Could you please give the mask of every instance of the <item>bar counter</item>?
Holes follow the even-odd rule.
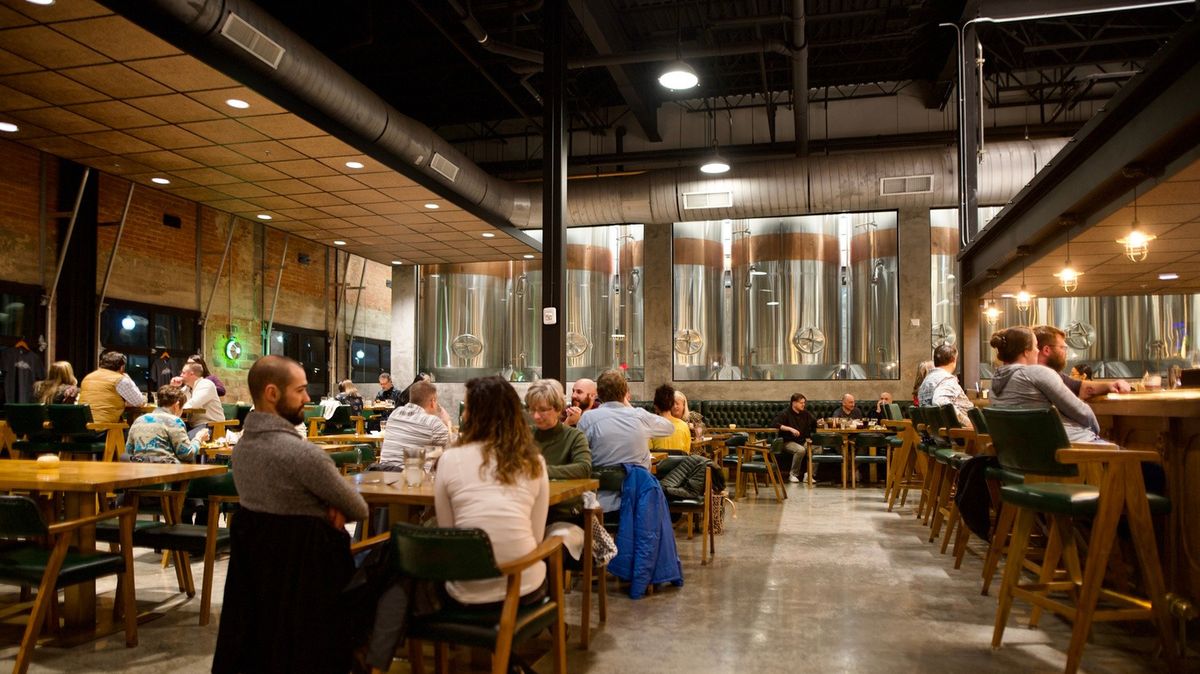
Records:
[[[1099,420],[1103,436],[1123,447],[1134,449],[1153,449],[1162,455],[1172,507],[1163,544],[1165,552],[1164,561],[1168,590],[1181,594],[1194,601],[1200,598],[1200,489],[1195,488],[1200,482],[1200,389],[1139,392],[1101,396],[1089,401]]]

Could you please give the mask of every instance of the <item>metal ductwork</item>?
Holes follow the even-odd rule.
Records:
[[[490,224],[504,229],[541,227],[541,194],[539,185],[513,183],[491,176],[429,128],[401,113],[263,10],[247,0],[100,0],[104,5],[184,49],[431,190],[458,195],[450,198]],[[633,176],[572,182],[568,203],[568,225],[656,223],[728,218],[765,217],[817,212],[867,210],[904,206],[927,207],[956,205],[956,157],[952,147],[814,157],[741,164],[731,176],[706,178],[692,168],[657,171]],[[1065,139],[1005,142],[990,145],[980,172],[979,203],[1005,203],[1066,143]],[[922,190],[903,191],[881,199],[883,180],[912,177],[921,186]]]

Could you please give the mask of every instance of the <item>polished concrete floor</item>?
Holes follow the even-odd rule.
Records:
[[[791,484],[790,497],[781,507],[766,491],[739,502],[725,534],[718,537],[716,561],[701,567],[699,540],[678,540],[686,580],[683,588],[666,588],[636,602],[613,591],[607,623],[595,630],[590,651],[577,648],[579,592],[569,596],[568,624],[572,624],[568,654],[570,672],[633,674],[641,672],[1061,672],[1070,627],[1053,617],[1043,618],[1041,629],[1030,630],[1018,624],[1029,608],[1017,602],[1001,650],[989,648],[996,599],[979,595],[979,558],[970,554],[960,571],[925,540],[926,532],[909,513],[887,513],[878,489],[843,490],[824,486],[814,490]],[[126,650],[120,633],[73,649],[38,648],[30,672],[116,671],[178,674],[209,671],[217,625],[197,626],[199,599],[187,600],[174,593],[174,573],[160,568],[155,555],[143,551],[137,571],[139,604],[157,603],[164,616],[139,626],[140,646]],[[1098,625],[1084,655],[1083,671],[1098,674],[1161,671],[1152,655],[1155,643],[1145,626]],[[225,563],[219,562],[213,606],[219,610]],[[0,667],[15,656],[15,646],[0,647]],[[538,672],[550,672],[547,658],[534,664]],[[398,659],[391,671],[408,672],[408,666]],[[111,595],[112,583],[100,586]]]

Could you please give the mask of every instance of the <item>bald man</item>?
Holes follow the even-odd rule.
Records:
[[[595,381],[582,377],[573,384],[571,395],[571,405],[563,411],[562,422],[569,426],[576,426],[582,414],[588,410],[593,409],[598,405],[597,392],[597,385]]]

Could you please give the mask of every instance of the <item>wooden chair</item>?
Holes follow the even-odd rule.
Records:
[[[225,437],[226,433],[229,428],[235,428],[240,426],[240,422],[237,417],[239,406],[235,403],[222,403],[224,420],[218,421],[210,421],[206,424],[211,428],[210,440],[216,440]]]
[[[667,496],[667,501],[670,512],[685,515],[688,541],[692,539],[694,526],[693,518],[699,515],[702,544],[702,565],[707,565],[710,555],[715,556],[715,532],[711,521],[713,496],[712,471],[721,469],[711,462],[705,471],[704,496],[699,499],[690,498],[682,499]],[[672,456],[660,462],[658,476],[661,480],[681,459]]]
[[[736,499],[745,496],[745,483],[747,478],[752,479],[756,493],[758,488],[757,482],[760,475],[765,475],[775,494],[778,501],[782,502],[787,496],[780,470],[771,445],[762,443],[755,443],[742,445],[737,448],[737,481],[735,491]]]
[[[1072,478],[1079,474],[1079,466],[1093,465],[1102,469],[1101,485],[1059,482],[1029,482],[1001,487],[1001,499],[1019,511],[998,603],[992,646],[1000,647],[1014,597],[1027,600],[1037,609],[1031,616],[1031,627],[1035,626],[1041,608],[1054,611],[1074,624],[1067,654],[1066,674],[1076,672],[1093,621],[1146,620],[1155,621],[1171,671],[1183,671],[1175,645],[1151,514],[1169,512],[1170,502],[1164,497],[1145,492],[1140,463],[1162,461],[1156,452],[1123,450],[1111,445],[1071,445],[1055,409],[1007,410],[988,409],[983,411],[1001,465],[1032,474]],[[1123,514],[1126,518],[1149,601],[1102,587],[1109,557]],[[1050,519],[1050,538],[1037,583],[1021,583],[1022,562],[1036,515],[1041,514]],[[1086,560],[1081,562],[1075,539],[1074,519],[1089,517],[1092,521]],[[1067,567],[1068,578],[1061,582],[1052,579],[1060,557]],[[1075,602],[1068,603],[1049,596],[1050,592],[1066,592]],[[1108,599],[1113,607],[1096,608],[1100,598]]]
[[[898,497],[902,508],[905,504],[911,488],[920,488],[922,482],[921,475],[918,470],[916,448],[920,440],[912,419],[890,419],[883,421],[884,425],[897,432],[891,441],[891,458],[888,482],[885,488],[885,494],[888,504],[888,511],[892,512]]]
[[[566,673],[565,633],[563,607],[561,538],[550,537],[527,555],[502,565],[496,564],[488,535],[480,529],[433,528],[397,523],[392,526],[390,539],[396,571],[409,578],[426,581],[477,580],[503,577],[506,581],[506,593],[502,608],[447,606],[431,614],[413,617],[408,625],[407,640],[412,673],[422,674],[424,670],[421,641],[434,642],[439,672],[447,671],[447,644],[453,643],[491,650],[493,674],[506,674],[513,645],[550,629],[553,635],[554,671],[558,674]],[[544,600],[527,605],[521,605],[520,584],[522,571],[542,561],[548,561],[547,577],[549,590]]]
[[[35,457],[39,453],[57,453],[53,435],[47,428],[48,418],[46,405],[33,403],[10,403],[5,406],[6,421],[14,437],[10,450],[10,456],[17,458]]]
[[[972,454],[974,437],[973,431],[962,426],[953,405],[945,404],[926,412],[927,416],[934,413],[939,421],[942,436],[948,441],[948,446],[940,447],[933,452],[932,456],[937,465],[938,476],[932,493],[933,499],[929,541],[934,542],[937,538],[943,524],[951,512],[958,472]],[[945,553],[946,545],[942,545],[942,552]]]
[[[125,507],[90,516],[47,525],[34,501],[25,496],[0,496],[0,535],[7,543],[0,548],[0,581],[23,586],[37,586],[37,592],[13,668],[14,674],[22,674],[28,669],[38,637],[48,614],[56,617],[58,589],[109,575],[119,575],[118,599],[114,604],[114,621],[123,614],[127,648],[137,645],[137,614],[134,596],[134,574],[131,539],[135,508]],[[72,539],[81,528],[109,519],[118,519],[120,553],[84,553],[70,551]],[[40,542],[47,538],[51,545],[48,549]]]

